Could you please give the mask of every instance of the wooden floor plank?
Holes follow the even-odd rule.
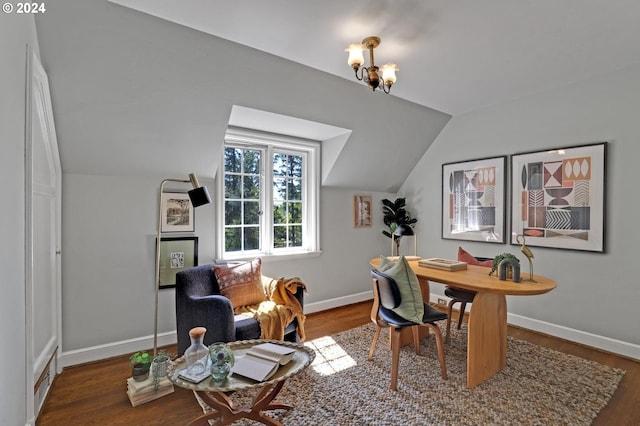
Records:
[[[50,394],[37,421],[36,426],[103,425],[180,425],[200,414],[201,410],[190,391],[176,387],[174,393],[143,405],[132,408],[126,394],[126,379],[131,375],[127,355],[98,362],[65,368],[55,380]],[[640,420],[640,362],[509,325],[508,334],[513,337],[628,371],[609,404],[599,415],[593,426],[618,425],[639,426]],[[364,302],[308,315],[305,329],[308,340],[336,333],[365,324],[369,321],[371,302]],[[175,352],[175,346],[165,348],[170,352]]]

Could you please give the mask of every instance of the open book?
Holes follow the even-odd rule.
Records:
[[[272,343],[262,343],[254,346],[247,351],[243,357],[236,359],[235,365],[230,369],[233,373],[258,381],[263,381],[269,379],[278,369],[282,365],[284,365],[291,361],[297,349]]]

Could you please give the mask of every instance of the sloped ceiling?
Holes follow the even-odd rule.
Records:
[[[234,105],[349,130],[350,137],[334,159],[324,185],[375,191],[395,192],[450,118],[448,114],[398,98],[368,91],[360,83],[336,77],[328,73],[102,0],[58,0],[46,13],[35,18],[43,64],[49,75],[55,117],[64,173],[101,175],[180,176],[192,171],[205,178],[214,178],[222,149],[223,139]]]
[[[381,36],[382,42],[375,51],[376,63],[394,62],[399,63],[398,82],[392,90],[395,96],[454,115],[518,98],[623,68],[640,60],[640,3],[636,0],[618,0],[607,2],[600,0],[480,0],[326,0],[322,1],[262,0],[223,1],[218,0],[110,0],[162,18],[352,80],[354,75],[346,63],[345,46],[371,35]]]

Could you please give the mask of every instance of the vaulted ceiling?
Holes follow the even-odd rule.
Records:
[[[640,60],[640,2],[633,0],[618,0],[607,2],[600,0],[481,0],[331,0],[317,1],[271,0],[214,1],[208,0],[109,0],[228,40],[255,48],[348,79],[354,78],[346,62],[345,46],[371,35],[381,36],[382,43],[375,51],[377,65],[390,61],[399,64],[398,82],[392,90],[394,95],[437,110],[456,115],[489,105],[500,103],[622,68]]]
[[[108,175],[181,176],[193,170],[205,179],[215,176],[228,123],[293,134],[307,123],[300,136],[315,138],[307,129],[320,129],[317,139],[324,138],[323,185],[395,193],[452,116],[542,91],[624,67],[640,59],[640,2],[619,0],[606,5],[597,0],[532,1],[494,0],[359,0],[341,1],[245,0],[241,1],[201,0],[58,0],[35,20],[42,60],[49,78],[64,173]],[[374,34],[383,39],[375,54],[378,65],[391,60],[399,64],[398,81],[391,94],[373,93],[355,79],[346,62],[345,45]]]

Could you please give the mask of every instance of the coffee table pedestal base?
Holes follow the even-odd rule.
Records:
[[[212,408],[212,411],[201,416],[188,423],[188,425],[199,426],[209,426],[208,420],[218,420],[217,425],[229,425],[240,419],[247,418],[261,423],[267,425],[278,426],[282,426],[282,423],[270,417],[264,415],[264,411],[281,409],[288,410],[292,408],[292,406],[273,401],[283,387],[285,379],[274,384],[263,387],[260,391],[254,398],[251,406],[236,406],[224,392],[218,392],[196,391],[201,399]]]

